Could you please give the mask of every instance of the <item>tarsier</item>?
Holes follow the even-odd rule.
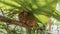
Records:
[[[36,26],[36,22],[35,18],[32,13],[31,13],[24,11],[20,13],[19,12],[18,18],[19,16],[19,21],[20,21],[29,27],[34,27],[35,29],[44,30],[45,30],[45,27],[44,26],[40,27],[38,27]]]
[[[33,16],[34,15],[25,11],[24,11],[20,13],[19,14],[18,16],[20,21],[21,21],[29,27],[34,27],[36,25],[35,21],[35,17]]]

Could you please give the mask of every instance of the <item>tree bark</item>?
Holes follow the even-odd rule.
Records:
[[[29,28],[34,28],[32,27],[30,27],[24,23],[20,21],[13,20],[11,19],[0,15],[0,21],[2,21],[6,23],[18,25],[23,27],[31,29]],[[45,30],[43,28],[36,26],[38,27],[33,27],[36,29],[38,29],[41,30],[39,29]]]
[[[50,18],[48,22],[49,26],[48,31],[51,31],[51,23],[52,23]]]

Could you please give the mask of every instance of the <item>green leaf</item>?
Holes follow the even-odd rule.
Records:
[[[48,16],[44,15],[42,15],[34,14],[35,17],[44,24],[46,24],[48,22],[49,18]]]
[[[19,5],[15,2],[10,0],[8,1],[9,0],[2,1],[0,0],[0,5],[1,3],[0,7],[2,7],[6,9],[9,8],[7,9],[16,8],[21,8],[19,6],[21,5]]]
[[[53,14],[52,16],[59,21],[60,21],[60,11],[58,11],[56,10]]]

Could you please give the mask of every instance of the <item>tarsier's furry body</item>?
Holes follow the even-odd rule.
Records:
[[[34,18],[33,14],[31,14],[25,11],[24,11],[20,13],[19,16],[19,20],[21,21],[28,26],[31,27],[35,26],[35,16]]]

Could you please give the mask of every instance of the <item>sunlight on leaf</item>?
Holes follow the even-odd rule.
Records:
[[[40,15],[34,14],[36,18],[44,24],[46,24],[48,21],[49,19],[50,18],[44,15]]]

